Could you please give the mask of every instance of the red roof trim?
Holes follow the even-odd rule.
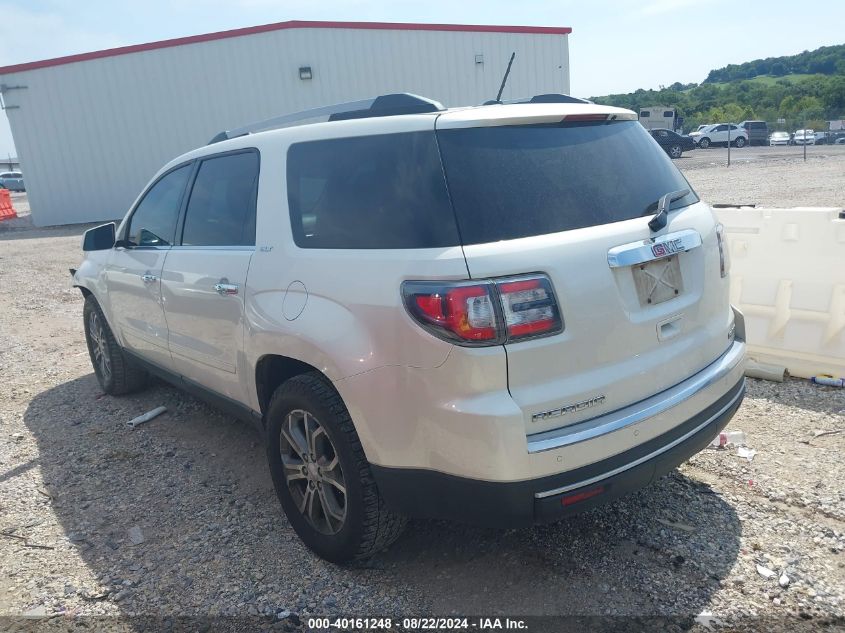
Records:
[[[279,30],[311,28],[336,29],[392,30],[482,32],[562,35],[571,33],[572,29],[567,27],[509,26],[406,23],[306,21],[287,21],[270,24],[165,40],[55,58],[1,67],[0,74],[5,74],[133,53],[211,41]]]

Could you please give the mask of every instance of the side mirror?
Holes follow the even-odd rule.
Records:
[[[111,249],[115,244],[115,234],[116,228],[115,223],[112,222],[87,230],[84,235],[83,242],[83,251],[94,251]]]

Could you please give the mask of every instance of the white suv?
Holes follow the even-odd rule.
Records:
[[[151,373],[189,390],[261,428],[278,497],[292,526],[308,546],[329,561],[369,556],[398,537],[405,516],[439,517],[499,526],[520,526],[552,520],[640,488],[698,452],[725,426],[744,398],[744,321],[728,302],[728,255],[721,226],[631,111],[581,102],[501,104],[447,110],[420,97],[392,95],[350,112],[335,107],[330,122],[304,124],[294,116],[218,136],[221,140],[177,158],[161,170],[120,223],[94,228],[85,234],[86,258],[72,280],[85,294],[84,325],[93,366],[104,391],[117,395],[141,388]]]
[[[697,146],[705,150],[712,145],[723,145],[727,146],[728,142],[734,147],[741,148],[748,144],[748,131],[741,127],[734,124],[714,124],[706,127],[690,134]]]

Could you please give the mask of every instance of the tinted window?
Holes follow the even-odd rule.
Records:
[[[640,113],[641,118],[642,117],[646,117],[647,118],[651,116],[650,111],[644,110]]]
[[[674,117],[674,112],[672,111],[668,111],[668,110],[663,112],[663,117],[665,118],[669,118]]]
[[[222,246],[253,246],[255,242],[255,221],[259,166],[258,152],[250,151],[202,160],[192,188],[186,212],[182,241],[183,245]]]
[[[718,125],[712,130],[717,132],[726,131],[728,130],[728,125]]]
[[[658,199],[668,192],[691,188],[660,147],[650,140],[647,132],[638,122],[564,124],[553,126],[517,126],[442,130],[437,133],[449,187],[464,244],[483,243],[562,231],[626,220],[655,212]],[[691,193],[671,205],[674,209],[697,202],[695,194]]]
[[[289,148],[287,166],[289,208],[295,244],[307,248],[358,248],[362,249],[442,247],[456,245],[459,241],[453,213],[451,209],[433,131],[323,140],[294,144]]]
[[[131,217],[127,238],[130,244],[138,246],[158,246],[169,245],[173,242],[176,224],[182,197],[190,172],[190,165],[185,165],[165,175],[149,189]]]

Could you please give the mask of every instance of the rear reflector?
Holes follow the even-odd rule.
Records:
[[[562,497],[561,501],[563,506],[569,506],[589,499],[605,492],[603,485],[591,489],[570,494]]]

